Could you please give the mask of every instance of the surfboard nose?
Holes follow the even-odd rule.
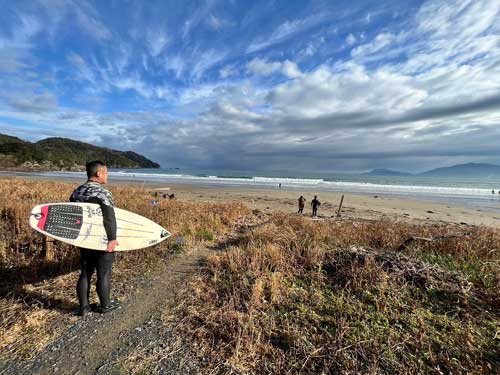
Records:
[[[164,230],[162,230],[160,237],[163,238],[170,236],[170,233],[168,231]]]

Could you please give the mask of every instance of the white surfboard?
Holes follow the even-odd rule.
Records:
[[[103,222],[102,212],[98,204],[86,203],[48,203],[35,206],[31,211],[30,226],[34,229],[43,234],[66,243],[84,248],[98,250],[106,250],[108,241]],[[140,215],[114,207],[117,224],[117,240],[119,244],[114,251],[124,251],[145,248],[159,243],[169,237],[170,233],[159,225]]]

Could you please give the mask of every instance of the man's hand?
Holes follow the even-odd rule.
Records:
[[[120,244],[118,242],[117,240],[113,240],[108,242],[106,250],[108,252],[114,252],[116,246]]]

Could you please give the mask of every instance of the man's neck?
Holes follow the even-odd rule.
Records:
[[[92,179],[88,179],[88,182],[101,183],[99,181]]]

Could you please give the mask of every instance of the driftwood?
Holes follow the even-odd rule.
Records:
[[[48,237],[45,237],[43,243],[42,257],[47,260],[53,260],[53,240],[49,240]]]
[[[341,216],[341,210],[344,198],[344,195],[342,195],[338,209],[336,216],[338,218],[342,217]]]
[[[410,283],[420,288],[436,287],[448,293],[469,293],[472,287],[472,283],[465,278],[461,272],[451,271],[446,270],[437,265],[433,265],[418,259],[413,259],[404,254],[391,251],[383,251],[368,248],[356,247],[352,247],[348,249],[342,249],[334,253],[335,255],[331,257],[323,267],[324,272],[337,278],[350,277],[347,273],[350,267],[345,267],[346,265],[353,264],[363,265],[367,263],[370,258],[385,272],[395,277]],[[338,273],[342,268],[344,273]]]
[[[263,226],[270,223],[273,220],[269,219],[261,223],[253,225],[243,227],[241,230],[241,232],[245,233],[246,232],[254,230]]]
[[[433,237],[429,237],[431,238],[412,236],[407,239],[398,247],[396,251],[400,252],[406,249],[412,242],[417,241],[428,242],[432,242],[440,240],[454,238],[458,238],[470,236],[470,235],[469,231],[465,233],[452,233],[444,235]]]

